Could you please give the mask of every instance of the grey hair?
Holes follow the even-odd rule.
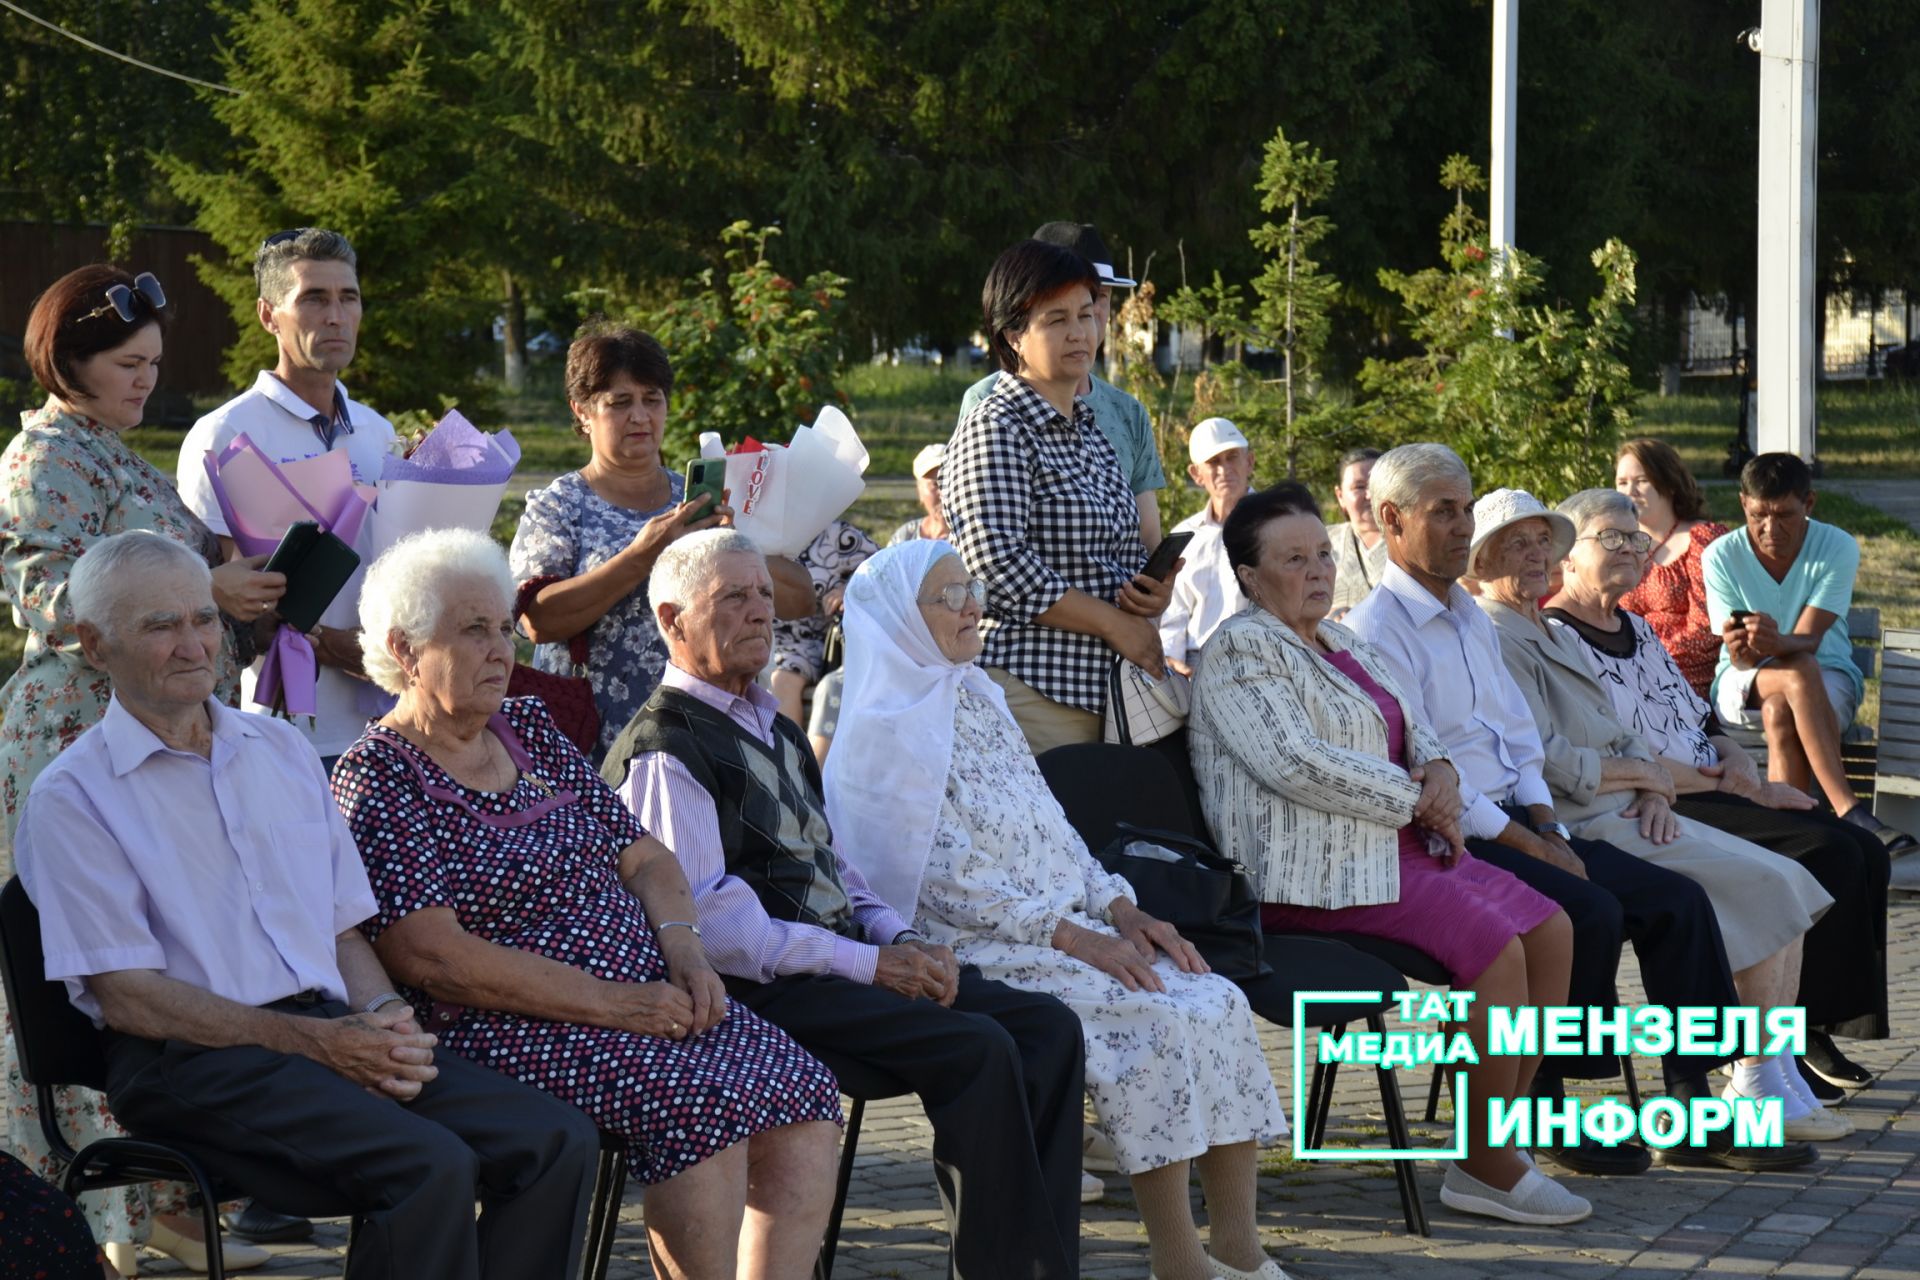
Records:
[[[211,571],[205,559],[183,544],[150,530],[132,530],[107,537],[92,544],[76,561],[68,577],[66,594],[75,619],[109,633],[118,611],[124,583],[170,570],[193,569],[199,580],[211,590]]]
[[[366,573],[359,600],[360,642],[365,672],[378,687],[397,696],[405,687],[405,673],[387,646],[394,631],[416,646],[432,638],[444,610],[445,587],[456,578],[479,579],[496,588],[502,605],[510,608],[516,591],[506,557],[498,544],[485,534],[465,529],[436,529],[405,536],[381,555]]]
[[[292,238],[263,246],[257,253],[254,266],[259,298],[277,306],[295,284],[291,265],[298,261],[340,261],[357,271],[357,255],[347,238],[337,232],[317,227],[306,227]]]
[[[1413,503],[1427,486],[1444,479],[1459,479],[1471,489],[1471,474],[1463,460],[1447,446],[1432,441],[1399,446],[1384,453],[1375,461],[1369,483],[1369,496],[1375,520],[1384,527],[1381,511],[1390,502],[1403,510]]]
[[[1593,520],[1605,515],[1626,515],[1637,523],[1638,513],[1631,500],[1623,493],[1615,489],[1590,488],[1574,494],[1560,503],[1556,509],[1572,521],[1576,535],[1582,535]]]
[[[760,548],[744,533],[728,527],[716,527],[688,535],[675,541],[658,555],[646,586],[650,603],[656,611],[661,604],[671,604],[684,608],[713,574],[719,557],[734,553],[745,553],[764,557]]]

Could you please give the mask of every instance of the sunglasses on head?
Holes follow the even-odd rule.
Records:
[[[261,242],[260,249],[263,251],[274,246],[292,241],[312,229],[307,227],[302,227],[278,231],[267,237]]]
[[[152,310],[157,311],[167,306],[165,291],[157,279],[151,272],[142,272],[136,278],[132,286],[116,282],[105,290],[106,303],[81,317],[82,320],[91,320],[111,310],[125,323],[133,323],[136,318],[135,297],[143,298]]]

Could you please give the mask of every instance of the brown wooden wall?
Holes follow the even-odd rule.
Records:
[[[227,305],[200,281],[190,259],[191,255],[219,258],[219,251],[206,233],[182,228],[153,227],[136,232],[130,257],[120,265],[134,272],[151,271],[165,287],[171,318],[159,391],[169,399],[194,394],[225,394],[233,389],[222,372],[223,354],[236,335]],[[69,270],[105,259],[105,228],[101,226],[0,222],[0,344],[7,364],[14,364],[32,305],[42,291]],[[7,370],[11,376],[23,376],[23,371]]]

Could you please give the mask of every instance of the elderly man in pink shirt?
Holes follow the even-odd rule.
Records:
[[[313,751],[288,724],[230,710],[211,698],[222,627],[205,562],[181,545],[149,532],[104,538],[77,561],[68,588],[85,657],[110,675],[115,693],[104,718],[43,771],[30,794],[15,847],[18,872],[40,912],[47,976],[65,981],[74,1005],[107,1030],[108,1097],[115,1115],[135,1133],[189,1149],[212,1173],[272,1205],[306,1214],[349,1204],[360,1220],[348,1263],[354,1277],[539,1278],[572,1273],[583,1241],[585,1200],[599,1146],[595,1128],[577,1109],[433,1047],[356,926],[376,911],[366,874]]]
[[[1077,1276],[1083,1050],[1078,1018],[1057,999],[991,981],[917,935],[834,849],[816,763],[806,740],[755,680],[771,648],[772,588],[763,557],[750,539],[729,528],[680,538],[656,563],[648,590],[671,659],[660,686],[615,741],[601,770],[646,827],[675,852],[693,889],[705,951],[734,999],[783,1029],[859,1096],[917,1092],[933,1125],[936,1174],[951,1230],[953,1274],[960,1278],[1019,1275],[1037,1280]]]

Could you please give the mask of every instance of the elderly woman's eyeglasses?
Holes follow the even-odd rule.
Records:
[[[1630,532],[1609,528],[1592,535],[1584,535],[1576,541],[1597,540],[1605,551],[1612,552],[1631,550],[1634,554],[1645,555],[1652,546],[1652,537],[1644,531]]]
[[[974,578],[965,583],[951,583],[934,593],[931,597],[920,600],[921,604],[941,603],[949,610],[957,613],[965,609],[968,599],[984,607],[987,597],[987,585],[982,579]]]
[[[157,311],[167,306],[165,291],[157,279],[151,272],[144,272],[137,276],[132,286],[120,283],[113,284],[105,290],[106,303],[83,316],[81,320],[91,320],[112,310],[124,323],[133,324],[137,315],[135,304],[136,295],[145,301],[152,310]]]

